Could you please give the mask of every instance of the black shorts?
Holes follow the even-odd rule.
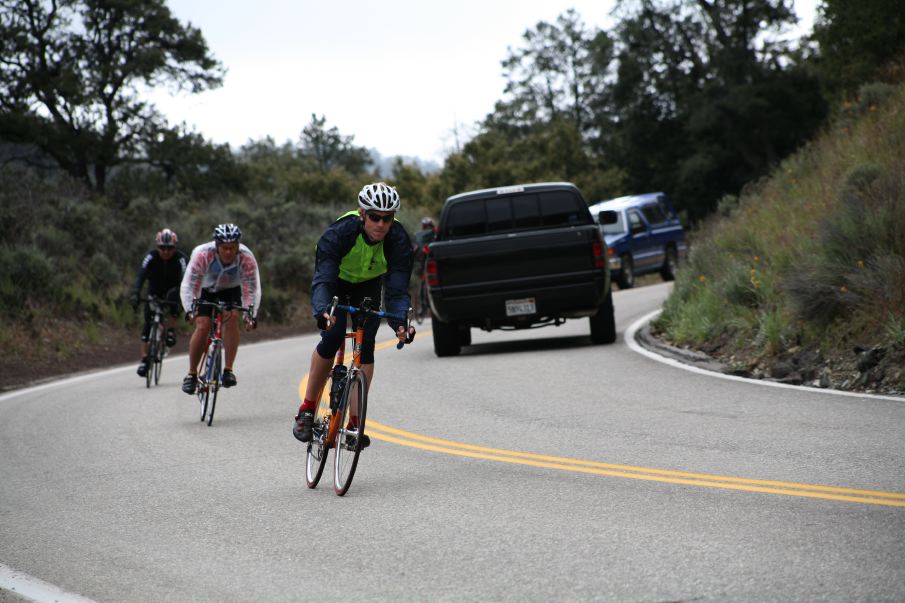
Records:
[[[336,294],[342,304],[355,306],[359,306],[365,297],[369,297],[373,302],[373,306],[378,306],[381,300],[382,288],[382,277],[360,283],[354,284],[341,280],[338,281]],[[333,358],[344,340],[348,325],[348,313],[337,310],[335,314],[337,322],[330,330],[321,331],[321,340],[317,347],[317,352],[322,358],[329,359]],[[375,338],[381,320],[375,317],[370,317],[365,324],[364,340],[362,346],[361,360],[362,364],[372,364],[374,360]]]
[[[215,292],[207,289],[202,289],[200,299],[209,302],[216,302],[220,301],[232,304],[237,307],[241,307],[242,303],[241,287],[237,286],[229,289],[226,289]],[[199,305],[196,315],[211,317],[213,314],[213,307],[208,305]]]

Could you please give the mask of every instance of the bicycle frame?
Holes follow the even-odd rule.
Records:
[[[222,383],[223,369],[223,348],[222,331],[225,311],[237,310],[250,314],[253,308],[244,308],[220,301],[216,303],[196,300],[193,306],[193,310],[204,304],[213,308],[206,347],[196,368],[198,383],[196,394],[201,405],[201,422],[206,420],[209,427],[212,423],[218,392]],[[231,316],[227,319],[236,319]]]

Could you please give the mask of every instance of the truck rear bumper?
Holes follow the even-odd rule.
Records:
[[[432,310],[441,321],[490,329],[506,326],[513,327],[527,327],[556,318],[575,318],[595,315],[606,294],[606,281],[602,278],[595,278],[578,283],[548,287],[538,287],[510,289],[505,292],[490,292],[473,290],[456,292],[430,290]],[[507,316],[507,301],[528,299],[535,301],[536,313],[529,315]]]

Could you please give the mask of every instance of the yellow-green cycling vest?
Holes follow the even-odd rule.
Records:
[[[384,252],[384,240],[372,245],[365,242],[363,235],[359,233],[356,239],[355,244],[349,252],[341,261],[339,271],[339,277],[346,282],[359,283],[379,277],[387,272],[387,262]],[[341,216],[336,220],[338,221],[351,215],[358,215],[357,211],[353,210]]]

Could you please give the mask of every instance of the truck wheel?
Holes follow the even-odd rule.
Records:
[[[664,281],[673,281],[675,278],[676,272],[678,265],[678,260],[676,248],[670,245],[666,249],[663,267],[662,265],[660,272],[661,276]]]
[[[635,282],[634,271],[632,256],[629,254],[624,254],[621,258],[621,269],[619,277],[617,280],[620,289],[629,289],[633,287]]]
[[[459,331],[459,335],[458,339],[461,346],[470,346],[472,342],[471,331],[470,327],[460,327]]]
[[[436,356],[441,357],[454,356],[459,354],[461,350],[460,337],[458,329],[455,324],[442,322],[433,315],[431,316],[434,347]]]
[[[599,306],[597,315],[589,317],[592,343],[597,344],[610,344],[616,341],[616,330],[613,301],[612,296],[612,291],[608,291],[605,299]]]

